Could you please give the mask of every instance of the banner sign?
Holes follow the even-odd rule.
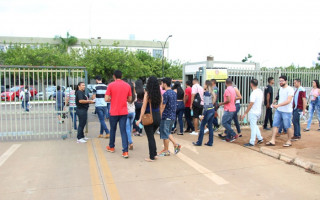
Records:
[[[219,82],[224,82],[228,77],[228,73],[227,69],[220,69],[216,68],[218,69],[206,69],[206,80],[216,79],[218,83]]]

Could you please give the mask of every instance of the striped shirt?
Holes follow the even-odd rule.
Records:
[[[102,107],[107,106],[107,103],[105,101],[105,95],[107,88],[107,86],[106,85],[102,83],[98,83],[93,91],[94,94],[96,95],[95,104],[96,107]]]
[[[68,94],[67,92],[67,99],[69,96],[69,107],[77,107],[76,104],[76,99],[75,90],[71,90]]]

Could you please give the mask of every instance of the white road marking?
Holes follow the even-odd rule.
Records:
[[[199,164],[187,156],[180,152],[176,156],[188,164],[192,167],[199,172],[204,175],[212,181],[218,185],[222,185],[230,183],[221,177],[217,175],[208,169]]]
[[[13,144],[6,152],[1,155],[0,160],[0,168],[10,156],[22,145],[20,144]]]

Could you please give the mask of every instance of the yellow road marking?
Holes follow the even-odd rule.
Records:
[[[98,168],[97,163],[95,158],[91,141],[89,141],[87,142],[88,154],[89,161],[91,180],[92,184],[92,188],[93,192],[94,200],[104,200],[103,195],[104,197],[101,186],[101,182],[99,178]]]
[[[114,182],[111,171],[109,167],[105,156],[104,155],[103,149],[101,148],[100,141],[97,139],[93,139],[94,141],[95,146],[97,150],[98,158],[101,167],[100,167],[103,173],[103,177],[105,182],[108,193],[108,197],[109,196],[111,200],[120,200],[120,196],[117,188],[115,183]]]

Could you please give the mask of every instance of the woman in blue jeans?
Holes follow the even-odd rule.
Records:
[[[129,82],[127,83],[130,85],[132,94],[132,100],[129,102],[127,102],[128,113],[126,125],[126,130],[128,138],[129,146],[129,150],[133,150],[133,143],[131,135],[133,123],[135,118],[135,102],[134,104],[136,97],[135,89],[133,83]]]
[[[309,117],[307,127],[304,131],[310,131],[311,124],[313,117],[315,111],[317,111],[318,116],[318,120],[320,123],[320,107],[319,103],[320,89],[319,81],[318,80],[314,80],[313,83],[313,88],[310,93],[309,98],[310,98],[309,109]],[[320,128],[318,129],[319,131],[320,129]]]
[[[177,105],[176,114],[176,118],[173,129],[173,132],[176,132],[177,119],[177,117],[179,122],[179,126],[180,132],[177,134],[179,135],[183,135],[183,116],[185,108],[183,100],[184,98],[184,92],[179,81],[176,81],[171,89],[177,93]]]
[[[204,133],[205,125],[208,124],[209,132],[209,141],[204,145],[211,146],[213,145],[213,127],[212,127],[214,116],[215,111],[214,106],[213,106],[216,100],[216,96],[214,92],[213,93],[212,83],[210,80],[206,80],[204,87],[205,90],[204,95],[204,99],[203,116],[200,117],[201,123],[200,127],[200,131],[197,142],[193,142],[193,145],[197,146],[201,146],[202,144]]]

